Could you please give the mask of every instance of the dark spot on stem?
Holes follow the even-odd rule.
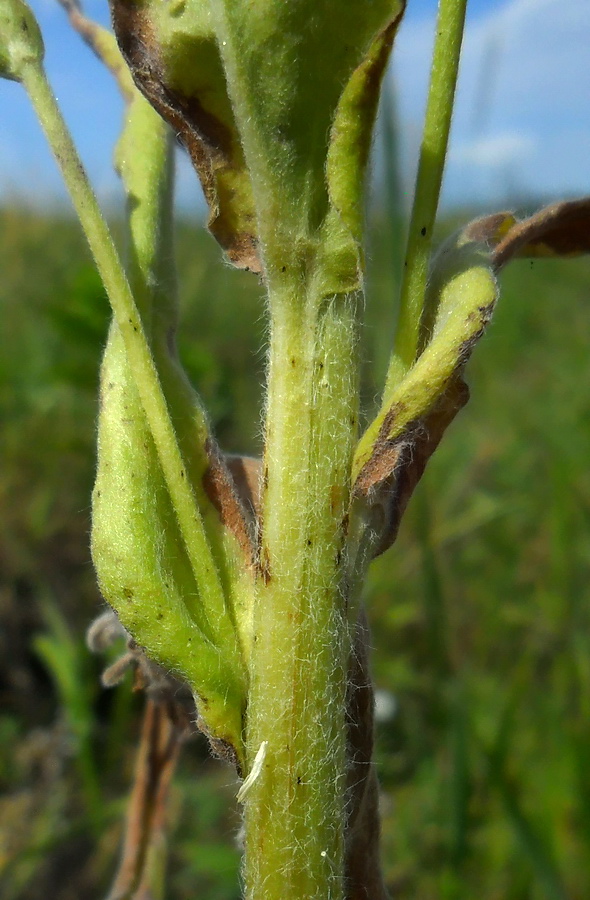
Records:
[[[427,230],[425,226],[421,228],[421,236],[425,237],[427,232]]]
[[[268,585],[272,579],[269,555],[268,553],[268,549],[263,545],[260,552],[260,564],[259,564],[261,576],[265,585]]]

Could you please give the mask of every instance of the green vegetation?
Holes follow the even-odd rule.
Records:
[[[587,461],[590,443],[589,262],[552,260],[514,263],[502,276],[503,294],[492,325],[467,371],[473,400],[457,419],[432,460],[405,517],[397,543],[373,565],[366,595],[373,634],[376,685],[394,694],[398,713],[380,725],[377,757],[384,794],[383,857],[386,877],[397,898],[511,900],[586,898],[590,892],[590,618],[588,603],[590,480]],[[88,550],[89,498],[93,475],[98,368],[108,322],[108,306],[76,223],[5,208],[0,214],[0,305],[3,340],[0,368],[1,465],[0,470],[0,582],[2,714],[0,721],[0,886],[5,900],[101,896],[111,880],[142,705],[127,683],[107,693],[97,688],[101,663],[84,651],[83,632],[100,607]],[[209,411],[224,450],[257,453],[250,423],[259,421],[264,363],[263,297],[251,276],[221,267],[215,243],[198,227],[179,225],[182,325],[181,356]],[[236,833],[239,826],[233,770],[208,760],[203,740],[186,745],[174,792],[169,897],[227,900],[238,897]],[[393,326],[393,269],[388,227],[376,219],[372,227],[370,284],[363,395],[372,400],[386,368],[385,332]]]

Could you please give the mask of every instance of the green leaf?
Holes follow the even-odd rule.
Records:
[[[202,597],[187,553],[145,416],[131,373],[120,333],[113,325],[103,362],[98,467],[93,499],[92,553],[101,591],[116,611],[123,624],[153,659],[185,678],[195,693],[200,714],[210,732],[217,738],[234,747],[239,756],[245,686],[241,660],[236,658],[234,626],[229,616],[213,617]]]
[[[391,39],[392,23],[400,18],[403,5],[399,0],[376,0],[370,4],[344,3],[328,0],[300,0],[286,4],[283,0],[263,0],[254,4],[236,0],[211,0],[211,7],[226,73],[228,87],[253,186],[265,263],[281,271],[282,267],[312,260],[318,241],[318,231],[331,213],[330,190],[340,194],[338,208],[342,215],[355,217],[361,191],[356,177],[366,144],[366,122],[372,123],[374,104],[369,95],[377,92],[370,84],[369,74],[374,74],[377,88]],[[355,128],[359,138],[339,187],[325,172],[341,101],[352,78],[367,58],[378,57],[378,64],[369,64],[357,77],[357,82],[340,109],[341,124],[345,129],[351,124],[355,98],[367,94],[367,107],[355,106],[362,116]],[[350,189],[352,170],[355,174],[352,193]],[[336,137],[343,136],[342,128],[336,128]],[[334,163],[344,156],[336,151]]]
[[[178,315],[172,260],[172,161],[169,129],[139,94],[129,106],[126,125],[116,154],[128,201],[131,256],[128,266],[130,283],[139,308],[181,453],[182,469],[174,468],[173,477],[192,490],[209,554],[191,550],[159,458],[135,382],[135,376],[118,325],[112,325],[102,367],[98,467],[93,502],[93,556],[101,589],[134,639],[157,661],[185,677],[193,690],[203,729],[216,739],[231,745],[240,757],[242,718],[245,702],[245,655],[249,618],[246,601],[253,582],[250,567],[253,549],[242,509],[209,431],[205,413],[178,362],[173,341]]]
[[[371,4],[270,0],[253,4],[231,0],[178,0],[167,5],[151,0],[112,0],[114,25],[121,48],[140,89],[181,138],[197,170],[210,208],[209,227],[235,265],[258,271],[272,263],[281,271],[291,264],[308,266],[321,245],[323,262],[332,253],[337,273],[345,271],[344,278],[335,278],[336,292],[358,287],[362,184],[381,77],[404,5],[402,0],[377,0]],[[325,293],[335,292],[332,284],[326,284]]]
[[[364,220],[364,177],[368,160],[381,83],[397,28],[401,20],[403,8],[400,4],[398,13],[373,42],[363,60],[352,74],[339,100],[331,130],[326,163],[326,177],[330,206],[322,232],[321,266],[323,274],[322,292],[324,296],[348,290],[358,290],[362,284],[363,261],[361,255]]]
[[[442,246],[433,264],[427,292],[423,330],[428,336],[424,349],[414,365],[395,389],[387,406],[382,408],[361,439],[355,457],[353,474],[365,492],[372,486],[388,477],[398,459],[399,443],[411,439],[411,432],[419,429],[423,419],[443,397],[464,365],[489,322],[498,294],[490,253],[485,244],[466,240],[461,233]]]

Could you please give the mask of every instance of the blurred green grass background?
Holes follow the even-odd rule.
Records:
[[[379,723],[377,759],[383,791],[383,855],[388,883],[399,900],[575,900],[590,897],[590,471],[590,265],[587,260],[517,262],[504,274],[502,298],[494,320],[468,368],[472,400],[447,434],[412,501],[395,547],[374,564],[366,595],[373,631],[375,679],[390,714]],[[103,896],[114,870],[142,703],[127,683],[109,693],[98,688],[101,664],[85,650],[84,631],[101,607],[88,554],[89,502],[93,474],[98,366],[108,323],[108,305],[77,226],[69,217],[0,209],[0,411],[1,431],[0,504],[0,893],[4,900],[61,900]],[[259,451],[265,334],[264,303],[256,279],[223,266],[214,243],[198,226],[180,222],[177,241],[182,290],[181,355],[208,408],[224,450],[254,453]],[[235,784],[230,770],[208,759],[205,746],[197,740],[186,746],[174,789],[169,899],[235,900],[239,894]],[[368,409],[377,400],[393,324],[398,226],[376,212],[371,225],[363,395]],[[457,221],[442,221],[443,232]]]

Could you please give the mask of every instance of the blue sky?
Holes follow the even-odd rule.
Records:
[[[586,0],[470,0],[453,131],[443,196],[448,205],[471,203],[501,206],[512,200],[533,195],[558,198],[590,192],[590,2]],[[118,183],[112,171],[111,159],[123,109],[109,76],[71,30],[55,0],[34,0],[32,4],[45,34],[48,74],[98,193],[105,203],[117,200]],[[21,87],[13,83],[0,82],[0,200],[19,198],[31,203],[64,201],[61,181]],[[418,145],[425,97],[436,0],[409,0],[405,21],[398,37],[390,76],[395,89],[400,117],[405,175],[411,181]],[[180,166],[179,199],[185,210],[197,209],[201,202],[197,182],[185,160]],[[106,0],[88,0],[87,13],[106,23],[108,17]]]
[[[500,205],[503,198],[537,195],[557,198],[590,192],[590,2],[586,0],[482,0],[469,4],[470,14],[466,31],[444,195],[450,202],[472,201]],[[407,146],[415,154],[426,88],[427,68],[422,64],[432,42],[432,17],[416,7],[400,33],[393,66]]]

